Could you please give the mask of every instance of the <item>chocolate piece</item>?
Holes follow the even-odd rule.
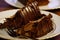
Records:
[[[52,18],[52,15],[50,14],[46,16],[45,14],[41,14],[39,9],[37,7],[37,2],[34,2],[32,3],[18,11],[17,12],[14,16],[15,17],[10,18],[6,18],[6,22],[5,22],[2,24],[0,24],[1,29],[2,28],[11,28],[14,32],[15,33],[11,32],[11,33],[15,34],[13,33],[18,34],[19,34],[20,38],[22,34],[23,38],[24,37],[32,38],[33,39],[44,36],[45,35],[51,31],[53,30],[53,26],[51,18]],[[18,35],[17,34],[17,36],[18,36]]]
[[[29,0],[17,0],[20,2],[24,5],[26,6],[28,1]]]

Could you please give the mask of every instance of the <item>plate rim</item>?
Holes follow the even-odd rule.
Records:
[[[43,6],[39,6],[39,9],[42,10],[52,10],[59,9],[60,7],[60,6],[52,8],[44,8],[49,6],[47,5]],[[42,9],[42,7],[43,7],[43,8]]]
[[[12,6],[17,8],[21,8],[25,6],[21,3],[17,1],[17,3],[21,4],[22,7],[16,5],[16,4],[9,2],[9,0],[4,0],[6,3]]]

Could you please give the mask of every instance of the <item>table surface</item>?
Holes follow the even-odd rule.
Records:
[[[3,11],[13,9],[17,9],[17,8],[12,6],[8,4],[3,0],[0,0],[0,12]],[[60,9],[57,9],[53,10],[49,10],[49,11],[54,13],[60,16]],[[60,40],[60,35],[59,35],[53,38],[49,39],[46,40]],[[4,40],[3,38],[2,40]]]

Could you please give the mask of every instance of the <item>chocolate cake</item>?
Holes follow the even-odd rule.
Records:
[[[26,6],[28,1],[29,0],[17,0],[20,2],[24,5]]]
[[[21,37],[21,35],[24,37],[26,37],[34,39],[40,37],[41,37],[47,34],[51,31],[53,30],[53,26],[51,18],[52,18],[52,15],[50,13],[49,15],[41,14],[39,8],[37,8],[37,2],[34,2],[32,3],[18,11],[17,12],[14,16],[15,17],[10,18],[6,18],[6,21],[2,24],[0,24],[0,28],[8,28],[9,30],[9,28],[13,30],[14,31],[13,35],[15,33],[19,35],[16,35]]]

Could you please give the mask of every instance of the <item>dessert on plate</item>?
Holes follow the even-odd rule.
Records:
[[[36,1],[23,8],[18,11],[17,12],[14,16],[13,14],[13,17],[9,18],[6,18],[6,21],[2,24],[1,22],[0,25],[1,30],[3,28],[7,28],[9,32],[9,28],[10,30],[14,30],[13,31],[8,33],[10,33],[11,37],[13,34],[15,37],[19,36],[19,38],[28,38],[35,39],[43,36],[47,34],[53,30],[53,23],[51,19],[52,17],[52,15],[50,13],[49,15],[41,14],[39,8],[37,6],[38,3]],[[14,34],[15,34],[16,35],[14,35]]]

